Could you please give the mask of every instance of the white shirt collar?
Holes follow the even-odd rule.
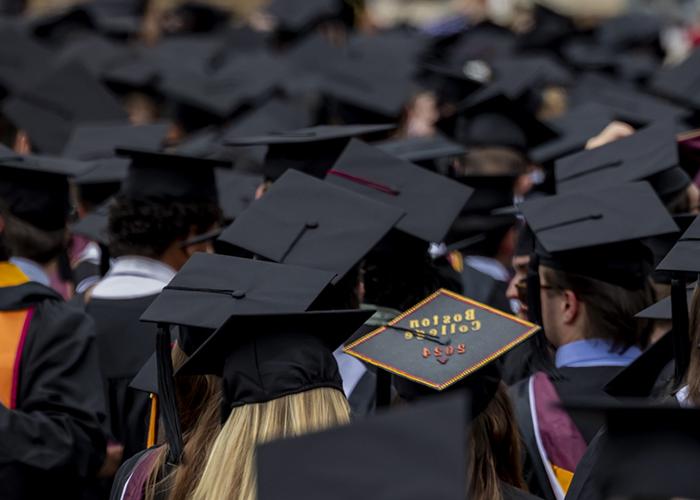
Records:
[[[499,281],[506,282],[510,281],[510,276],[506,267],[497,260],[492,258],[482,256],[471,255],[464,257],[465,264]]]
[[[50,288],[51,284],[49,276],[41,265],[31,260],[20,257],[10,257],[10,262],[18,267],[31,281],[39,283]]]
[[[162,262],[150,258],[138,256],[124,256],[115,259],[109,272],[94,288],[92,294],[92,298],[113,299],[126,299],[142,297],[157,294],[172,280],[176,273],[174,269]]]

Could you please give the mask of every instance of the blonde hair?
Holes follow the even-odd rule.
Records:
[[[263,403],[251,404],[233,408],[213,445],[201,478],[192,495],[193,500],[208,500],[214,498],[237,500],[256,500],[256,476],[254,453],[255,445],[279,438],[295,436],[324,429],[349,422],[350,412],[348,402],[341,391],[331,388],[317,388],[307,391],[282,397]]]
[[[688,400],[694,405],[700,405],[700,308],[700,287],[696,287],[694,291],[689,313],[690,314],[689,331],[691,342],[690,347],[691,351],[689,367],[686,376],[686,382],[688,385]],[[669,332],[668,335],[673,334],[673,332]]]

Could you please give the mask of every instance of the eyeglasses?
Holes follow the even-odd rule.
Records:
[[[518,299],[522,304],[527,304],[528,300],[528,294],[527,279],[523,278],[514,285],[517,291]],[[556,287],[540,283],[540,290],[552,290],[556,289]]]

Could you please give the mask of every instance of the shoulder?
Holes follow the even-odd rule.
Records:
[[[514,487],[511,485],[502,481],[500,483],[503,496],[503,500],[541,500],[541,498],[525,491]]]
[[[151,469],[161,447],[154,447],[142,451],[127,459],[119,468],[115,476],[110,497],[110,500],[132,499],[136,497],[131,494],[127,495],[127,489],[131,492],[133,488],[140,489],[136,483],[145,483],[144,479],[147,479],[150,474]],[[138,492],[143,494],[143,491]]]

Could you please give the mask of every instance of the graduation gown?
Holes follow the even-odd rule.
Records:
[[[539,373],[514,385],[510,391],[518,424],[525,450],[525,475],[531,491],[545,499],[550,500],[563,497],[562,493],[554,493],[558,488],[552,484],[559,479],[572,476],[573,470],[569,470],[560,463],[555,465],[555,455],[565,456],[575,461],[585,453],[585,448],[593,439],[601,427],[602,422],[590,416],[569,413],[564,411],[556,418],[541,419],[532,397],[538,398],[534,378],[545,374]],[[555,380],[549,379],[556,392],[559,401],[564,403],[572,398],[586,398],[613,399],[604,392],[604,385],[622,369],[617,366],[595,366],[591,367],[567,367],[558,369],[561,377]],[[546,449],[545,441],[565,447],[555,452]],[[542,440],[543,435],[556,436],[553,440]],[[562,423],[562,419],[571,426],[565,431]],[[569,430],[576,428],[578,433],[573,438]],[[564,433],[560,440],[555,438],[560,433]],[[537,416],[537,422],[533,422],[533,415]],[[548,456],[547,461],[542,455]],[[558,466],[557,472],[553,466]]]
[[[92,298],[85,308],[95,322],[102,377],[107,405],[111,438],[124,446],[124,460],[146,448],[149,408],[150,400],[148,394],[130,389],[129,384],[154,351],[157,330],[155,325],[140,322],[139,318],[157,295],[126,299],[104,299]]]
[[[463,295],[472,299],[508,313],[512,313],[509,301],[506,296],[508,283],[499,280],[468,265],[465,265],[461,272]]]
[[[92,320],[81,311],[67,304],[51,289],[35,282],[12,283],[7,277],[20,272],[8,263],[0,263],[0,349],[3,353],[0,361],[0,499],[79,498],[87,481],[95,476],[104,459],[106,444],[101,425],[104,415],[104,403]]]

